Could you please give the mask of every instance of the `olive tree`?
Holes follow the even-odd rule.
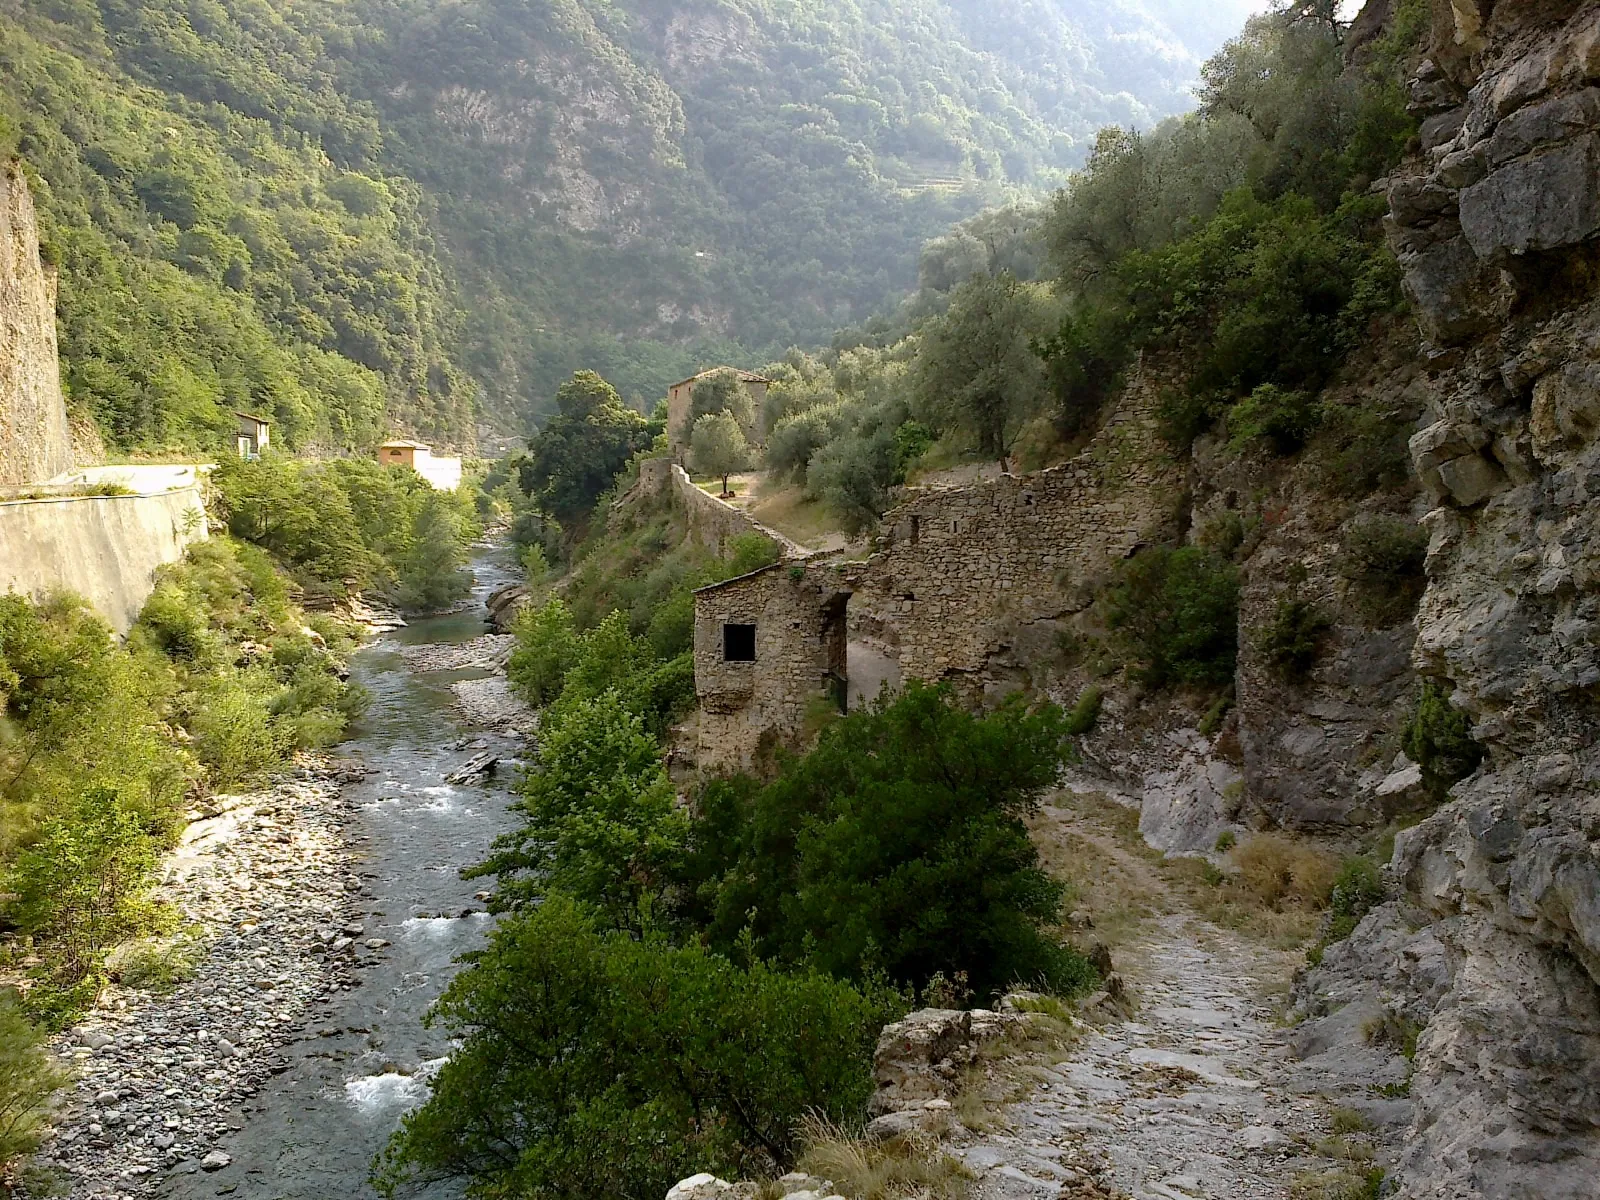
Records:
[[[729,493],[728,478],[732,473],[745,469],[749,461],[749,448],[742,428],[736,417],[729,413],[721,412],[702,416],[694,424],[690,445],[691,460],[696,470],[702,474],[722,478],[722,494],[725,498]]]

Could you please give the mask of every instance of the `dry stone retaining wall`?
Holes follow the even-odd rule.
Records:
[[[638,483],[620,503],[624,503],[636,496],[659,496],[666,493],[685,514],[690,537],[719,558],[733,538],[749,534],[758,534],[775,542],[786,557],[800,557],[808,551],[783,535],[763,525],[748,514],[699,488],[682,467],[669,459],[651,459],[641,463]]]

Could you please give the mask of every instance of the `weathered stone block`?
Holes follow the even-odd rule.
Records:
[[[1466,237],[1478,258],[1488,261],[1506,253],[1517,254],[1555,249],[1583,242],[1600,230],[1600,135],[1590,134],[1535,156],[1506,164],[1460,194],[1460,219]]]
[[[1484,327],[1488,319],[1477,302],[1476,287],[1483,269],[1480,260],[1465,238],[1459,236],[1403,256],[1405,291],[1427,336],[1434,341],[1447,344],[1462,340]]]

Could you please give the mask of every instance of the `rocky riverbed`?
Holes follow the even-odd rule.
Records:
[[[77,1079],[64,1095],[55,1134],[36,1161],[75,1200],[127,1200],[152,1194],[159,1179],[173,1171],[208,1172],[229,1164],[217,1140],[238,1126],[236,1109],[281,1068],[274,1050],[316,1024],[320,1003],[355,984],[362,961],[382,952],[387,942],[368,933],[360,918],[368,890],[345,839],[348,814],[339,786],[366,773],[361,767],[310,760],[263,792],[214,799],[213,809],[188,825],[157,895],[205,947],[193,977],[165,996],[113,985],[95,1011],[57,1041],[56,1050],[73,1064]]]

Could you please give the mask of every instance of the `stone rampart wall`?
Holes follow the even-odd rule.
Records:
[[[198,485],[159,494],[57,498],[0,502],[0,594],[14,592],[37,597],[64,590],[82,596],[120,634],[129,630],[154,586],[156,569],[180,559],[188,546],[207,537],[203,499]]]
[[[1062,615],[1085,583],[1103,577],[1169,516],[1180,479],[1158,437],[1151,389],[1134,384],[1120,408],[1081,455],[1058,467],[1029,475],[1003,477],[968,487],[930,491],[916,496],[886,515],[886,547],[858,571],[851,607],[854,627],[867,628],[897,651],[901,675],[929,679],[978,670],[1001,647],[1011,626]]]
[[[685,513],[689,536],[714,555],[722,556],[727,545],[734,538],[753,533],[763,536],[777,543],[785,557],[801,557],[808,551],[783,535],[763,525],[748,514],[699,488],[684,469],[670,459],[650,459],[640,464],[639,482],[629,496],[659,496],[665,493]]]

